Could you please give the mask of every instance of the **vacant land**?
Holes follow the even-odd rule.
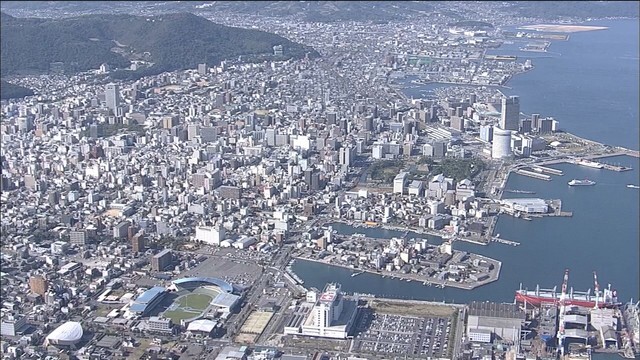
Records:
[[[444,305],[444,306],[429,304],[421,304],[371,300],[369,303],[370,307],[377,312],[389,314],[394,314],[406,316],[421,316],[448,317],[453,315],[456,311],[454,307]]]
[[[601,30],[605,30],[609,27],[593,26],[569,25],[547,24],[540,24],[538,25],[529,25],[520,27],[519,29],[540,31],[555,32],[571,33],[578,32],[590,31]]]

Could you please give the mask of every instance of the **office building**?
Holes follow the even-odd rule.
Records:
[[[433,141],[435,142],[428,143],[423,146],[423,155],[432,157],[436,159],[441,159],[445,157],[446,153],[446,143],[441,141]]]
[[[464,122],[464,118],[461,116],[456,116],[458,115],[451,117],[450,124],[451,127],[459,131],[463,132],[465,131]]]
[[[11,315],[13,314],[8,314],[3,316],[0,322],[0,335],[5,336],[14,336],[18,335],[21,331],[25,329],[27,324],[27,318],[19,314]]]
[[[496,159],[500,159],[508,157],[511,155],[511,131],[502,129],[498,127],[495,127],[493,133],[492,158]]]
[[[481,125],[480,128],[480,139],[483,141],[491,143],[493,139],[493,126],[491,125]]]
[[[347,167],[351,166],[352,162],[354,158],[355,152],[352,146],[345,146],[341,148],[340,147],[339,160],[340,164],[345,166]]]
[[[152,270],[155,271],[163,271],[171,264],[172,260],[172,253],[171,249],[166,249],[153,256],[151,260]]]
[[[505,130],[513,130],[517,131],[519,126],[520,106],[519,101],[519,97],[515,96],[508,97],[510,98],[503,97],[501,104],[501,114],[500,127]]]
[[[148,331],[152,332],[171,333],[172,331],[172,323],[170,319],[156,316],[151,316],[147,322],[147,327]]]
[[[211,245],[220,245],[221,242],[225,240],[226,233],[224,227],[219,226],[215,227],[199,226],[196,229],[195,239]]]
[[[84,230],[75,230],[69,232],[69,236],[70,238],[69,242],[73,245],[83,246],[89,243],[88,234],[88,232]]]
[[[105,96],[106,107],[111,110],[114,115],[118,115],[117,109],[120,105],[120,101],[119,86],[115,84],[111,83],[106,85]]]
[[[404,190],[408,177],[408,173],[406,172],[401,172],[394,178],[393,185],[393,191],[394,195],[395,193],[404,194]]]

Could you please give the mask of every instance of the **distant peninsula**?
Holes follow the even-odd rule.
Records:
[[[243,56],[248,60],[284,60],[289,58],[314,57],[320,56],[313,48],[296,43],[277,35],[257,30],[236,28],[220,25],[190,13],[182,13],[151,16],[111,15],[93,15],[56,19],[19,18],[1,12],[1,76],[30,73],[47,73],[54,63],[68,71],[83,71],[99,68],[102,63],[108,63],[112,68],[127,69],[134,60],[144,65],[137,71],[132,72],[142,76],[196,67],[198,63],[218,64],[222,60]],[[274,55],[273,46],[282,45],[282,54]]]

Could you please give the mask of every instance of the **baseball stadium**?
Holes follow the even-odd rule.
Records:
[[[171,319],[173,323],[180,324],[184,324],[201,317],[213,310],[229,311],[238,301],[239,297],[233,294],[233,286],[221,279],[205,277],[194,277],[190,278],[185,278],[173,281],[171,286],[167,289],[171,295],[172,302],[162,314],[163,317]]]

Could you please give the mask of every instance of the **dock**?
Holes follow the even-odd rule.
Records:
[[[520,244],[519,242],[513,241],[508,240],[499,238],[492,238],[491,242],[495,242],[507,245],[515,246],[519,246]]]
[[[551,177],[548,175],[535,172],[526,170],[519,169],[515,171],[517,174],[534,178],[541,180],[550,181]]]

